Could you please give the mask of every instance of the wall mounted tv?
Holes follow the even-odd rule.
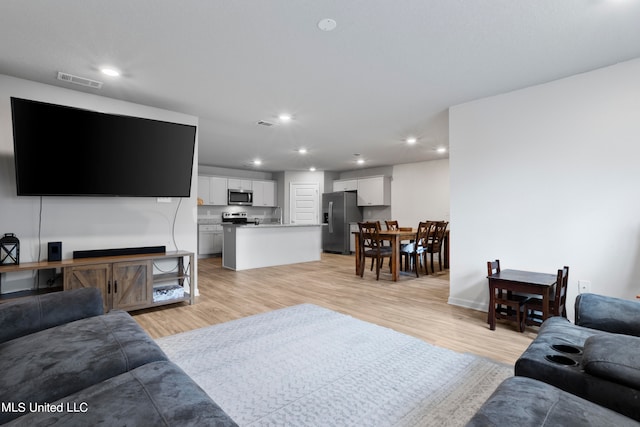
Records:
[[[100,112],[11,97],[17,191],[18,196],[113,196],[136,197],[189,197],[190,193],[196,130],[195,126]]]

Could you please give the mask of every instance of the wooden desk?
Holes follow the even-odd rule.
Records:
[[[400,249],[401,241],[415,239],[417,229],[412,229],[410,230],[381,230],[379,233],[380,238],[391,242],[392,253],[391,260],[391,273],[393,281],[398,281],[400,274]],[[444,261],[443,259],[444,268],[449,268],[449,230],[447,230],[443,241]],[[360,232],[352,232],[356,237],[355,242],[356,266],[355,271],[357,276],[360,270],[359,245],[360,245],[358,236]]]
[[[543,320],[549,317],[549,310],[550,292],[557,279],[557,274],[539,273],[535,272],[507,269],[487,277],[489,284],[490,300],[488,314],[488,322],[490,326],[490,330],[495,330],[495,325],[496,321],[495,314],[495,305],[496,289],[502,289],[508,291],[538,295],[542,295],[542,304]]]

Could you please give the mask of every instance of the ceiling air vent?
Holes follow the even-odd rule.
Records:
[[[272,123],[265,121],[261,120],[256,123],[259,125],[260,125],[268,127],[273,126],[273,123]]]
[[[101,89],[103,83],[101,82],[77,76],[62,72],[58,72],[58,79],[63,81],[80,85],[97,89]]]

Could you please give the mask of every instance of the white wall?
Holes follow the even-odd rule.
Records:
[[[393,166],[393,176],[391,190],[391,200],[392,218],[398,220],[402,226],[416,227],[420,221],[431,220],[449,220],[450,209],[449,168],[449,159],[428,161]]]
[[[47,259],[47,242],[52,241],[62,241],[63,258],[71,258],[73,250],[84,250],[165,245],[169,251],[178,249],[197,252],[196,204],[197,184],[197,166],[192,169],[192,197],[183,199],[173,198],[171,203],[157,203],[156,198],[42,197],[41,231],[40,226],[40,197],[16,197],[16,191],[10,101],[11,96],[107,112],[196,125],[199,120],[195,117],[158,109],[0,75],[0,234],[12,232],[20,239],[20,263]],[[10,273],[2,276],[2,292],[29,289],[32,285],[31,273]],[[51,178],[55,179],[56,165],[51,165]],[[197,165],[197,141],[194,165]],[[175,229],[173,224],[176,214]]]
[[[569,318],[573,320],[573,305],[579,279],[592,281],[592,292],[633,299],[640,290],[640,166],[640,59],[553,82],[457,106],[450,109],[451,220],[456,224],[452,235],[452,261],[450,303],[486,310],[488,301],[486,261],[499,258],[503,267],[553,273],[564,265],[570,265]]]

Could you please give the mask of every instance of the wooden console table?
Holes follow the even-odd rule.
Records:
[[[53,262],[43,261],[0,266],[0,289],[2,273],[33,271],[51,269],[61,269],[63,277],[63,289],[67,290],[85,287],[95,287],[101,289],[106,312],[116,308],[129,311],[186,301],[193,305],[195,301],[194,264],[194,253],[185,251],[175,251],[162,253],[71,259]],[[176,284],[182,287],[187,286],[183,296],[164,300],[154,300],[154,292],[170,284]],[[155,264],[171,262],[172,258],[176,260],[176,268],[161,269]],[[185,266],[185,257],[188,261]]]

